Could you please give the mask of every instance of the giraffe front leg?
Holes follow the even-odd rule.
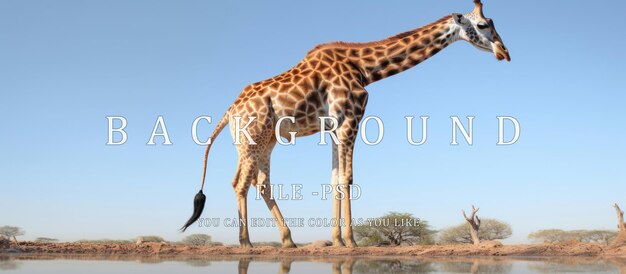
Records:
[[[354,238],[352,224],[352,216],[350,196],[350,188],[353,179],[352,162],[354,146],[358,133],[359,123],[363,116],[368,97],[367,91],[359,87],[358,83],[354,83],[350,91],[340,86],[336,86],[329,88],[328,92],[329,102],[329,115],[336,118],[339,126],[336,130],[336,136],[339,142],[337,151],[338,169],[339,179],[338,186],[342,193],[339,205],[334,204],[333,208],[336,212],[341,212],[343,224],[344,224],[342,236],[343,241],[346,246],[351,248],[358,247]],[[339,213],[335,213],[335,216],[339,216]]]
[[[350,132],[345,133],[347,138],[340,138],[341,141],[343,139],[342,144],[339,144],[339,148],[340,180],[339,185],[344,194],[341,200],[344,225],[343,234],[343,239],[346,246],[350,248],[358,247],[354,238],[352,226],[351,202],[350,198],[351,194],[350,186],[352,185],[353,179],[352,162],[354,146],[354,137],[359,129],[349,129]]]
[[[341,229],[340,224],[341,216],[341,201],[339,198],[338,183],[339,185],[339,169],[338,148],[337,144],[333,143],[332,146],[332,167],[331,184],[333,191],[332,199],[333,207],[333,218],[334,222],[332,222],[332,240],[333,246],[337,247],[341,247],[345,246],[341,236]]]

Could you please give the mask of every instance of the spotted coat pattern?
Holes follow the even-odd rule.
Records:
[[[466,28],[463,35],[464,26],[457,23],[451,14],[428,25],[375,42],[361,43],[333,42],[316,46],[297,64],[287,71],[272,78],[246,86],[220,121],[211,137],[213,141],[229,122],[231,134],[235,139],[235,125],[232,121],[233,117],[243,117],[241,125],[247,124],[251,117],[256,117],[246,129],[256,144],[251,144],[242,134],[239,139],[241,144],[236,146],[239,158],[238,166],[232,183],[238,203],[240,219],[247,222],[247,194],[251,185],[259,188],[268,207],[278,224],[284,247],[296,247],[291,238],[291,232],[284,221],[280,210],[268,191],[270,183],[270,161],[271,153],[276,144],[275,127],[278,120],[283,117],[295,117],[295,123],[283,120],[280,133],[281,137],[290,138],[289,132],[297,132],[296,137],[307,136],[321,131],[320,117],[335,117],[338,125],[321,125],[333,129],[340,143],[332,145],[332,182],[335,198],[339,195],[338,188],[342,188],[348,197],[353,177],[352,163],[354,146],[361,120],[364,114],[368,99],[367,85],[407,70],[426,60],[459,39],[474,40],[477,35],[473,29]],[[333,220],[343,220],[343,232],[337,222],[332,228],[333,246],[356,247],[352,231],[350,199],[333,199]],[[247,225],[240,225],[239,237],[241,246],[251,247]],[[205,153],[205,173],[207,157],[210,148],[209,144]]]

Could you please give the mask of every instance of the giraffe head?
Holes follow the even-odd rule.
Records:
[[[485,17],[483,13],[483,6],[480,0],[474,0],[475,5],[475,9],[471,12],[467,14],[453,14],[453,19],[457,25],[461,28],[460,33],[460,38],[467,41],[479,49],[493,53],[498,60],[511,60],[508,49],[505,46],[501,38],[497,32],[492,19]]]

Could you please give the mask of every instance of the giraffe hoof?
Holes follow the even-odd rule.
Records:
[[[240,245],[241,248],[253,248],[253,246],[249,241],[247,242],[241,242]]]
[[[354,240],[352,239],[348,239],[350,240],[345,240],[345,246],[349,248],[354,248],[358,247],[358,246]]]
[[[345,245],[343,241],[341,240],[333,240],[333,242],[332,246],[335,247],[345,247]]]
[[[293,241],[291,237],[291,232],[288,230],[286,234],[283,236],[282,241],[282,247],[285,248],[297,248],[297,247]]]

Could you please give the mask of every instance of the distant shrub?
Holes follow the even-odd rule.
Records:
[[[221,242],[211,242],[206,245],[208,246],[223,246],[225,245]]]
[[[361,246],[380,246],[419,245],[424,245],[433,244],[433,235],[435,231],[431,230],[427,221],[415,217],[409,213],[390,212],[383,216],[354,227],[354,236]]]
[[[202,234],[193,234],[188,236],[187,236],[181,241],[185,244],[195,246],[203,246],[208,245],[211,241],[211,237],[210,235]]]
[[[43,237],[39,237],[35,239],[35,242],[50,243],[57,242],[60,240],[53,238]]]
[[[569,242],[574,241],[590,243],[598,243],[607,244],[613,240],[617,236],[617,232],[613,231],[601,230],[579,230],[567,231],[559,229],[548,229],[546,230],[540,230],[536,232],[532,233],[528,236],[529,239],[537,242],[556,243]]]
[[[120,240],[104,239],[92,240],[82,239],[77,241],[74,243],[91,244],[128,244],[133,243],[132,241],[128,240]]]
[[[156,243],[165,242],[165,241],[162,237],[153,235],[150,235],[146,236],[141,236],[137,237],[137,241],[139,242],[140,241],[144,243],[148,242],[152,242]]]

